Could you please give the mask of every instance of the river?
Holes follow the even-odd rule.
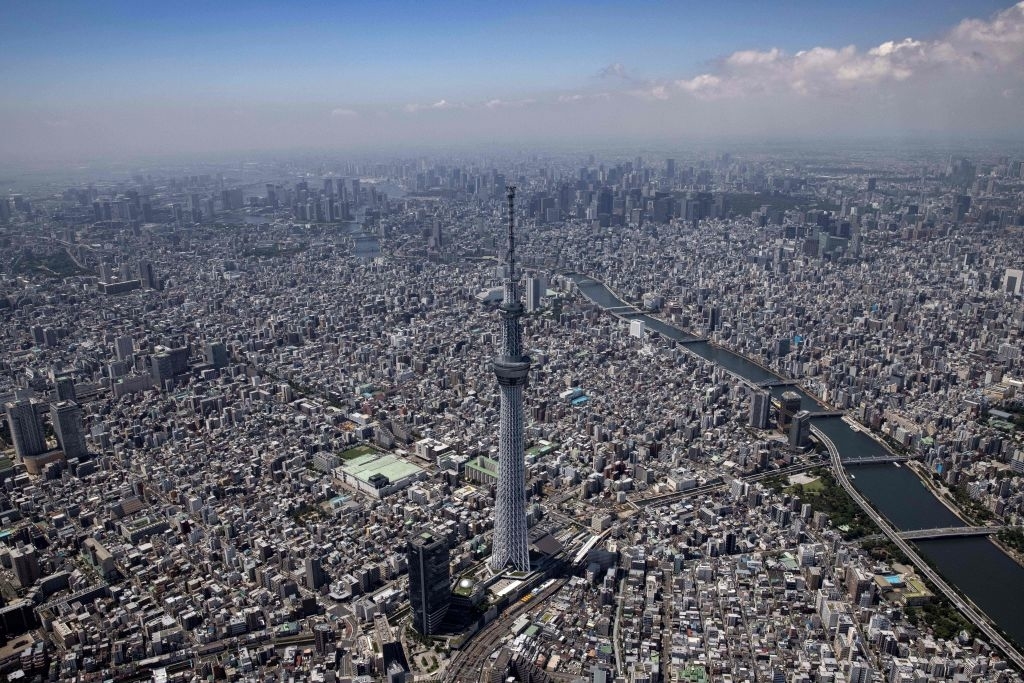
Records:
[[[853,478],[854,485],[897,529],[904,530],[958,526],[964,525],[947,507],[940,502],[911,470],[891,464],[851,464],[854,459],[886,454],[884,447],[865,433],[855,430],[840,417],[814,417],[813,424],[833,441]],[[969,597],[1015,642],[1024,645],[1024,611],[1019,608],[1019,592],[1024,583],[1024,569],[986,538],[973,537],[915,541],[919,549],[948,581]],[[777,375],[735,353],[711,344],[646,314],[638,314],[629,318],[643,320],[648,329],[685,344],[691,351],[754,383],[780,379]],[[603,308],[614,308],[626,305],[603,284],[585,275],[569,274],[571,278],[587,298]],[[827,409],[811,396],[796,387],[772,387],[772,393],[777,396],[783,391],[794,390],[801,395],[804,409],[817,410]]]

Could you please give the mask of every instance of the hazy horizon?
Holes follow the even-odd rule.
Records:
[[[1021,139],[1019,119],[1024,103],[1024,2],[916,2],[891,7],[876,1],[847,6],[796,1],[782,7],[727,1],[711,8],[642,3],[638,5],[563,3],[484,7],[447,2],[428,6],[388,2],[371,6],[317,3],[299,8],[249,3],[140,8],[126,3],[73,4],[45,3],[5,8],[9,39],[0,50],[0,73],[7,85],[0,110],[0,154],[6,166],[239,152],[272,153],[294,150],[363,151],[408,147],[421,149],[651,144],[656,140],[689,144],[718,140],[855,139],[934,140],[952,145],[965,139]]]

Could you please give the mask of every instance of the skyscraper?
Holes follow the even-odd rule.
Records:
[[[525,311],[531,313],[540,309],[540,301],[543,295],[545,287],[542,278],[538,277],[534,277],[526,279],[526,304]]]
[[[62,375],[55,378],[55,393],[58,401],[72,400],[76,400],[76,395],[74,379],[69,375]]]
[[[489,564],[492,571],[500,571],[510,564],[519,571],[529,571],[529,556],[527,531],[523,423],[523,388],[527,381],[530,365],[530,358],[523,354],[520,321],[524,309],[519,299],[515,267],[514,211],[515,186],[509,186],[507,195],[509,212],[508,253],[508,269],[504,289],[503,303],[499,307],[502,319],[502,351],[492,360],[500,391],[500,422],[497,489],[494,513],[494,531],[492,555]]]
[[[800,395],[793,391],[787,391],[782,394],[780,401],[780,406],[778,414],[778,426],[780,431],[785,434],[789,432],[793,418],[801,409],[801,399]]]
[[[413,627],[422,635],[429,635],[436,632],[448,610],[451,598],[449,564],[449,551],[445,541],[429,532],[424,532],[415,536],[409,541],[407,551],[409,570],[409,591],[411,608],[413,615]]]
[[[152,262],[145,259],[141,259],[138,264],[139,272],[139,277],[144,288],[151,289],[157,289],[157,279]]]
[[[217,341],[206,343],[204,351],[206,361],[216,369],[221,369],[229,364],[229,357],[226,346],[222,341]]]
[[[134,352],[134,345],[132,335],[123,335],[115,339],[115,351],[117,360],[122,361],[128,359]]]
[[[10,553],[11,564],[15,575],[19,583],[22,587],[28,587],[34,584],[41,574],[37,551],[34,546],[30,545],[23,548],[19,548],[13,549]]]
[[[810,434],[810,412],[805,410],[800,410],[793,416],[789,430],[789,444],[791,448],[803,448],[807,445]]]
[[[756,391],[751,398],[749,421],[749,426],[759,429],[766,429],[769,424],[771,397],[769,392],[765,391]]]
[[[323,569],[321,558],[313,556],[306,556],[304,563],[306,586],[313,590],[318,590],[324,585],[329,582],[329,577]]]
[[[23,458],[27,456],[38,455],[46,451],[46,447],[43,429],[36,412],[35,406],[29,399],[6,403],[7,418],[17,456]]]
[[[51,406],[51,419],[54,431],[61,449],[66,459],[87,456],[87,451],[82,426],[82,417],[80,405],[72,401],[62,401]]]

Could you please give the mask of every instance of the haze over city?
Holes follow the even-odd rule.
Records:
[[[5,85],[0,111],[0,155],[5,162],[110,158],[249,150],[392,148],[404,145],[560,144],[665,140],[835,138],[1019,138],[1024,87],[1024,5],[995,2],[918,2],[886,2],[550,3],[264,3],[13,3],[4,8],[0,76]]]

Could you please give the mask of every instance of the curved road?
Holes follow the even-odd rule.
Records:
[[[1002,652],[1011,661],[1024,672],[1024,656],[994,628],[983,613],[972,603],[964,599],[931,568],[917,553],[910,543],[903,539],[887,520],[872,508],[850,481],[844,468],[838,450],[832,441],[816,427],[812,426],[811,430],[826,446],[830,454],[834,472],[839,482],[851,497],[881,530],[910,560],[921,574],[925,576]]]

